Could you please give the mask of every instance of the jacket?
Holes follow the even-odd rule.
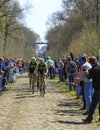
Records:
[[[93,66],[92,67],[89,71],[89,73],[87,77],[90,79],[92,78],[92,82],[94,90],[100,90],[100,64],[96,64]]]

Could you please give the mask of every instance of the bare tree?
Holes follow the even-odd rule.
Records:
[[[22,10],[17,2],[15,2],[10,4],[9,4],[6,9],[5,11],[6,13],[4,14],[7,14],[3,17],[4,27],[4,41],[3,50],[4,54],[6,54],[6,50],[7,40],[8,36],[11,36],[13,32],[14,32],[19,29],[17,26],[18,21],[19,17],[21,20],[22,16],[23,8]]]
[[[4,6],[4,5],[10,1],[11,0],[2,0],[4,1],[0,0],[0,8]]]
[[[98,33],[99,21],[99,3],[100,5],[99,0],[96,0],[96,30]]]

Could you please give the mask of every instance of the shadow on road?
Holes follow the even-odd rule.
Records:
[[[26,96],[19,96],[15,98],[15,99],[28,98],[33,98],[38,96],[36,95],[30,95]]]
[[[62,110],[58,109],[60,110],[54,110],[56,111],[55,114],[57,114],[61,116],[67,116],[65,115],[70,116],[81,116],[80,111],[74,110]]]
[[[69,98],[71,99],[63,99],[63,100],[59,102],[58,106],[61,107],[65,107],[63,106],[67,107],[65,106],[72,107],[74,106],[75,108],[80,106],[79,105],[79,104],[74,102],[73,99]]]
[[[83,122],[81,122],[69,121],[58,120],[58,123],[64,124],[68,124],[81,125],[85,123]]]

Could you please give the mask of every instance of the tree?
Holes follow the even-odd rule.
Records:
[[[19,57],[27,59],[35,54],[35,45],[36,41],[40,38],[38,34],[26,27],[25,23],[23,23],[24,16],[25,10],[26,10],[30,7],[23,6],[25,7],[20,7],[20,6],[16,0],[0,0],[0,55],[4,55],[12,57]],[[19,52],[21,53],[18,53]]]
[[[7,41],[8,36],[11,36],[13,32],[14,32],[20,28],[17,27],[18,21],[18,19],[22,18],[23,9],[21,9],[18,3],[19,2],[8,2],[10,3],[6,5],[3,7],[7,7],[2,9],[2,14],[5,14],[3,15],[2,16],[2,21],[4,28],[4,42],[3,49],[4,55],[6,55],[6,51]]]
[[[9,2],[11,0],[0,0],[0,8],[2,8],[5,4]]]

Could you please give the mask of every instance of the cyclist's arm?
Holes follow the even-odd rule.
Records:
[[[47,75],[48,71],[48,67],[45,63],[45,75]]]

